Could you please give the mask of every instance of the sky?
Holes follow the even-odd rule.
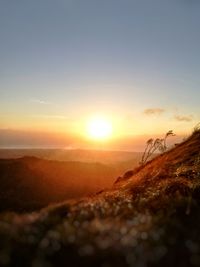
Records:
[[[106,117],[113,123],[113,138],[125,140],[118,145],[114,145],[116,149],[123,149],[128,140],[138,140],[142,137],[161,135],[172,129],[181,136],[189,133],[200,120],[199,89],[200,75],[200,1],[196,0],[55,0],[0,0],[0,147],[27,147],[48,146],[84,147],[84,141],[87,121],[91,116],[98,115]]]

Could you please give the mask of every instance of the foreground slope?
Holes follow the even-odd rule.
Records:
[[[72,202],[67,202],[41,210],[40,212],[25,215],[9,214],[2,214],[0,220],[0,240],[1,244],[0,261],[0,266],[31,266],[35,267],[66,266],[145,266],[200,266],[200,136],[200,130],[196,132],[184,142],[168,152],[156,158],[144,166],[134,170],[131,175],[126,175],[116,183],[111,190],[103,192],[92,197]]]

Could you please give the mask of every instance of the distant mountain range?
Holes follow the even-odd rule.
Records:
[[[73,149],[75,150],[61,149],[0,149],[0,159],[7,158],[18,158],[26,156],[30,156],[51,160],[64,161],[68,161],[91,162],[97,162],[105,164],[115,164],[120,162],[133,161],[137,160],[141,157],[142,153],[140,152],[115,151],[93,150]]]

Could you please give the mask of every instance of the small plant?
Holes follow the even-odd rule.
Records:
[[[200,122],[194,127],[193,132],[194,133],[200,132]]]
[[[143,165],[145,164],[156,151],[160,151],[158,152],[163,153],[167,150],[167,144],[166,142],[168,137],[171,136],[175,136],[175,135],[172,130],[171,130],[166,133],[164,138],[162,139],[157,138],[156,140],[152,139],[152,138],[147,141],[145,150],[142,156],[142,158],[140,164]]]

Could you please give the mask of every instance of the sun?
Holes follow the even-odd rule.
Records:
[[[110,138],[112,134],[112,123],[107,119],[103,117],[94,117],[90,119],[87,124],[87,134],[90,138],[98,140],[102,140]]]

